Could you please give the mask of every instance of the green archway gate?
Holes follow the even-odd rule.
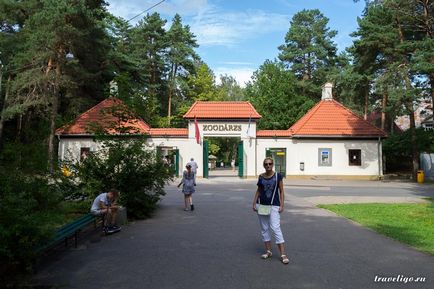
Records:
[[[238,170],[238,176],[240,177],[244,177],[244,150],[243,145],[244,145],[243,141],[238,142],[237,150]],[[207,140],[203,140],[203,177],[205,178],[209,178],[209,165],[208,167],[209,159],[209,143]]]
[[[208,165],[209,161],[209,143],[207,140],[203,140],[203,177],[205,178],[209,178],[209,169]]]
[[[243,176],[244,178],[244,156],[243,141],[240,141],[238,144],[237,154],[238,160],[238,176],[242,178]]]

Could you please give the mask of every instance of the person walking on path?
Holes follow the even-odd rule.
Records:
[[[195,185],[196,187],[195,178],[195,174],[192,170],[192,167],[189,162],[186,166],[186,170],[184,170],[182,179],[178,186],[178,189],[182,184],[183,186],[182,191],[184,195],[185,208],[184,211],[188,211],[190,206],[190,210],[193,211],[194,207],[192,199],[192,195],[195,191]]]
[[[260,256],[262,259],[268,259],[272,257],[271,237],[270,230],[271,230],[280,254],[280,259],[283,264],[288,264],[289,260],[285,252],[283,235],[280,226],[280,214],[284,209],[284,193],[282,175],[273,171],[273,158],[266,157],[263,163],[266,172],[259,176],[257,184],[257,190],[253,202],[253,211],[257,212],[261,229],[262,239],[264,243],[266,252]],[[261,208],[260,206],[266,206]]]
[[[189,163],[187,164],[190,164],[192,172],[194,173],[195,179],[194,179],[196,182],[196,178],[198,166],[194,159],[195,158],[191,158]]]
[[[232,159],[231,162],[232,171],[235,172],[235,159]]]

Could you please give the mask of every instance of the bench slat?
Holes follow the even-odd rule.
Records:
[[[83,217],[80,218],[62,227],[56,231],[55,238],[58,236],[62,236],[66,234],[70,234],[72,230],[73,231],[76,231],[84,227],[90,223],[95,221],[95,216],[89,213]]]
[[[70,223],[63,226],[56,231],[56,234],[60,234],[64,232],[67,232],[78,227],[80,227],[94,221],[96,217],[89,213],[89,215],[85,215],[85,216],[78,219]]]
[[[67,224],[56,230],[54,237],[47,243],[37,249],[37,251],[41,251],[46,249],[63,240],[67,240],[67,238],[72,236],[74,235],[89,224],[95,221],[97,219],[96,218],[93,214],[89,213]]]

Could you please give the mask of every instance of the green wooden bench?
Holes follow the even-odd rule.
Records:
[[[74,237],[74,245],[77,249],[77,244],[80,231],[90,224],[90,223],[94,223],[96,229],[97,226],[97,217],[90,213],[89,213],[63,226],[56,231],[54,237],[47,243],[42,246],[38,247],[37,251],[42,251],[49,248],[53,246],[61,241],[64,241],[66,247],[68,244],[68,238]]]

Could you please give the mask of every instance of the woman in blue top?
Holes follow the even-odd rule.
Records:
[[[266,251],[260,258],[267,259],[272,257],[270,228],[280,253],[280,259],[283,264],[288,264],[289,260],[285,252],[283,235],[280,226],[280,214],[284,209],[284,193],[282,175],[273,171],[273,158],[266,157],[263,163],[266,172],[259,176],[257,185],[258,187],[253,202],[253,210],[257,213],[259,204],[264,205],[272,205],[270,215],[262,215],[258,214],[262,238],[264,242]]]

